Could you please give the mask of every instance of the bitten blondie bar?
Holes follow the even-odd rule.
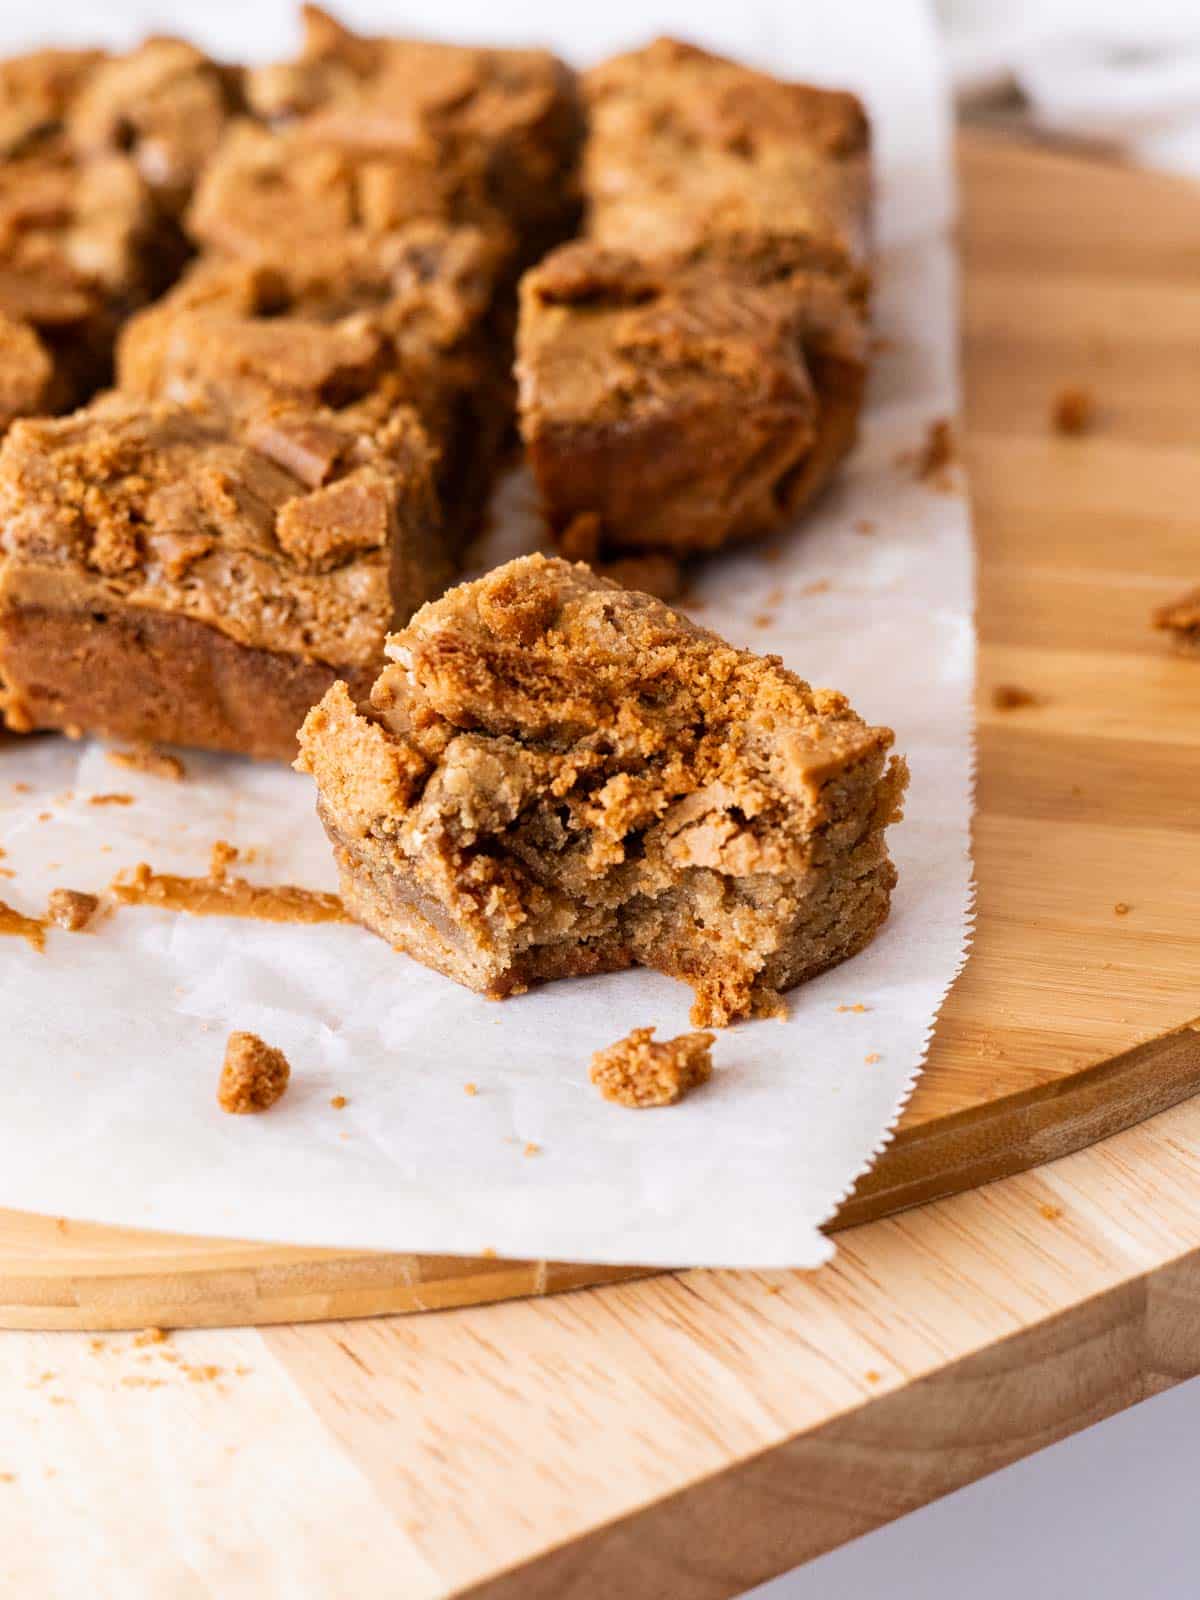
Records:
[[[648,965],[692,984],[695,1022],[714,1025],[780,1009],[780,992],[861,950],[885,918],[895,877],[883,831],[897,817],[907,774],[902,760],[888,758],[893,733],[863,724],[840,694],[812,689],[778,662],[739,651],[644,594],[625,591],[582,566],[531,555],[427,604],[387,646],[389,661],[364,704],[339,682],[307,716],[297,766],[316,777],[319,813],[336,851],[345,903],[352,914],[405,952],[473,989],[498,998],[550,979]]]
[[[581,242],[562,247],[522,280],[518,376],[523,435],[551,529],[561,536],[579,517],[596,517],[603,551],[656,549],[685,555],[768,531],[810,499],[852,441],[865,373],[865,330],[861,319],[828,276],[799,272],[765,282],[704,259],[643,258]]]
[[[565,245],[526,277],[522,286],[517,365],[522,430],[550,529],[561,536],[583,515],[594,528],[601,556],[622,550],[700,551],[769,531],[795,514],[819,493],[854,442],[867,371],[866,289],[867,126],[853,96],[778,81],[676,41],[662,41],[602,65],[585,79],[592,124],[583,162],[588,244]]]
[[[17,422],[0,448],[0,686],[9,727],[76,729],[129,740],[173,742],[282,758],[295,754],[295,734],[304,715],[335,679],[346,678],[364,693],[379,669],[385,634],[448,582],[427,443],[419,421],[405,409],[374,429],[356,427],[331,411],[276,409],[244,422],[217,413],[111,395],[64,419]]]
[[[478,229],[422,220],[372,240],[338,235],[279,264],[204,257],[168,295],[127,324],[118,346],[118,383],[130,395],[217,406],[233,415],[246,415],[272,402],[332,407],[349,420],[377,423],[401,402],[417,409],[437,454],[437,477],[452,547],[458,551],[475,529],[507,429],[511,400],[494,313],[502,259],[491,235]]]

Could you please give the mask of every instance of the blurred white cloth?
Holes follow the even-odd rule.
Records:
[[[950,67],[959,94],[969,98],[1014,81],[1027,99],[1032,123],[1050,132],[1113,140],[1143,163],[1200,175],[1200,6],[1193,0],[1141,0],[1132,7],[1127,0],[939,0],[938,8],[947,32]]]

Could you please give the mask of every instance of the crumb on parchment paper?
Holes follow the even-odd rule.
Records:
[[[653,1041],[654,1027],[635,1028],[627,1037],[593,1054],[590,1078],[605,1099],[632,1108],[646,1108],[673,1104],[710,1078],[712,1070],[711,1049],[715,1035],[707,1032],[691,1032],[663,1042]]]
[[[56,888],[50,892],[47,903],[46,920],[67,931],[80,932],[87,928],[97,912],[100,902],[97,896],[90,893],[63,888]]]
[[[272,1107],[284,1094],[290,1078],[290,1065],[282,1052],[266,1044],[257,1036],[249,1032],[235,1031],[229,1037],[218,1089],[218,1102],[223,1110],[232,1114],[260,1113]]]
[[[180,781],[186,776],[186,770],[182,761],[176,756],[155,750],[152,746],[137,745],[131,748],[106,751],[108,761],[117,766],[176,782]]]

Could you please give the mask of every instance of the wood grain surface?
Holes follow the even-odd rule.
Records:
[[[1188,1025],[1200,1012],[1200,663],[1176,657],[1147,623],[1151,608],[1200,580],[1200,191],[1174,180],[978,139],[964,147],[966,452],[980,548],[979,808],[975,832],[979,913],[972,958],[944,1008],[925,1073],[894,1142],[837,1218],[843,1228],[1050,1160],[1171,1106],[1200,1087],[1200,1033]],[[172,1237],[0,1212],[0,1326],[107,1328],[290,1321],[433,1309],[611,1281],[629,1272],[555,1264],[321,1251]],[[1095,396],[1096,427],[1080,439],[1055,435],[1048,419],[1058,391],[1081,383]],[[1033,703],[1003,710],[993,696],[1002,685],[1027,690]]]
[[[1049,1165],[843,1232],[836,1261],[818,1273],[691,1272],[430,1316],[178,1333],[165,1342],[48,1332],[0,1338],[0,1593],[329,1600],[376,1592],[412,1600],[727,1600],[757,1583],[1200,1371],[1200,1097]],[[1123,377],[1137,365],[1137,328],[1119,320],[1104,333],[1126,356],[1094,356],[1057,320],[1038,333],[1025,316],[1056,275],[1110,287],[1116,305],[1157,283],[1177,286],[1200,316],[1200,195],[1179,184],[976,144],[966,151],[972,444],[985,524],[985,591],[1008,583],[1015,639],[997,641],[985,611],[985,668],[1044,691],[1045,707],[984,722],[983,839],[1010,841],[987,896],[992,919],[1019,921],[1021,940],[981,945],[985,970],[954,995],[938,1059],[964,1061],[986,1089],[993,1066],[973,1052],[998,1029],[1026,1079],[1015,1095],[1047,1092],[1035,1042],[1048,1036],[1063,1084],[1091,1073],[1083,1135],[1104,1133],[1123,1084],[1137,1080],[1142,1110],[1161,1096],[1157,1067],[1179,1089],[1193,1068],[1200,1030],[1176,1027],[1194,1004],[1195,814],[1186,785],[1187,729],[1159,738],[1130,717],[1131,736],[1080,731],[1063,697],[1084,695],[1089,677],[1060,674],[1063,656],[1101,654],[1075,615],[1070,645],[1047,645],[1038,621],[1047,583],[1072,597],[1103,590],[1106,635],[1134,678],[1168,665],[1138,624],[1148,604],[1189,572],[1185,504],[1164,520],[1178,537],[1173,558],[1156,546],[1162,480],[1184,472],[1192,446],[1181,409],[1175,438],[1124,483],[1095,467],[1115,496],[1098,511],[1095,546],[1055,501],[1036,545],[987,508],[987,486],[1008,507],[1034,487],[1008,481],[992,454],[1057,461],[1060,443],[1045,436],[1046,395],[1065,378],[1093,383],[1109,419],[1071,468],[1087,495],[1092,457],[1136,448]],[[977,284],[994,272],[1013,279],[1007,339],[978,321]],[[1060,1134],[1035,1097],[1011,1145],[1040,1160]],[[179,1272],[217,1248],[235,1305],[245,1246],[171,1245]],[[269,1264],[281,1298],[294,1264],[293,1304],[309,1293],[305,1252]],[[981,375],[988,350],[1011,381],[1005,409]],[[1058,565],[1058,527],[1077,526],[1083,563]],[[41,1256],[57,1225],[35,1220],[23,1237],[28,1257]],[[1009,1008],[982,1022],[973,1008],[990,990]],[[924,1126],[937,1128],[942,1091],[931,1077]],[[1101,911],[1111,895],[1134,908],[1110,928]],[[1102,536],[1103,519],[1127,519],[1127,538]],[[154,1241],[139,1243],[141,1269],[155,1276]],[[1021,389],[1022,361],[1039,375]],[[1020,869],[1030,850],[1042,876]]]

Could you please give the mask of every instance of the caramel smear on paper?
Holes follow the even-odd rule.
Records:
[[[148,905],[190,914],[244,917],[273,922],[310,924],[350,921],[338,896],[289,885],[259,886],[229,872],[230,867],[238,858],[238,851],[224,841],[215,842],[209,872],[204,878],[155,873],[146,862],[139,863],[132,871],[116,875],[110,890],[119,903],[129,905]]]
[[[39,951],[44,949],[46,924],[44,920],[25,916],[0,899],[0,936],[7,935],[25,938],[33,948]]]

